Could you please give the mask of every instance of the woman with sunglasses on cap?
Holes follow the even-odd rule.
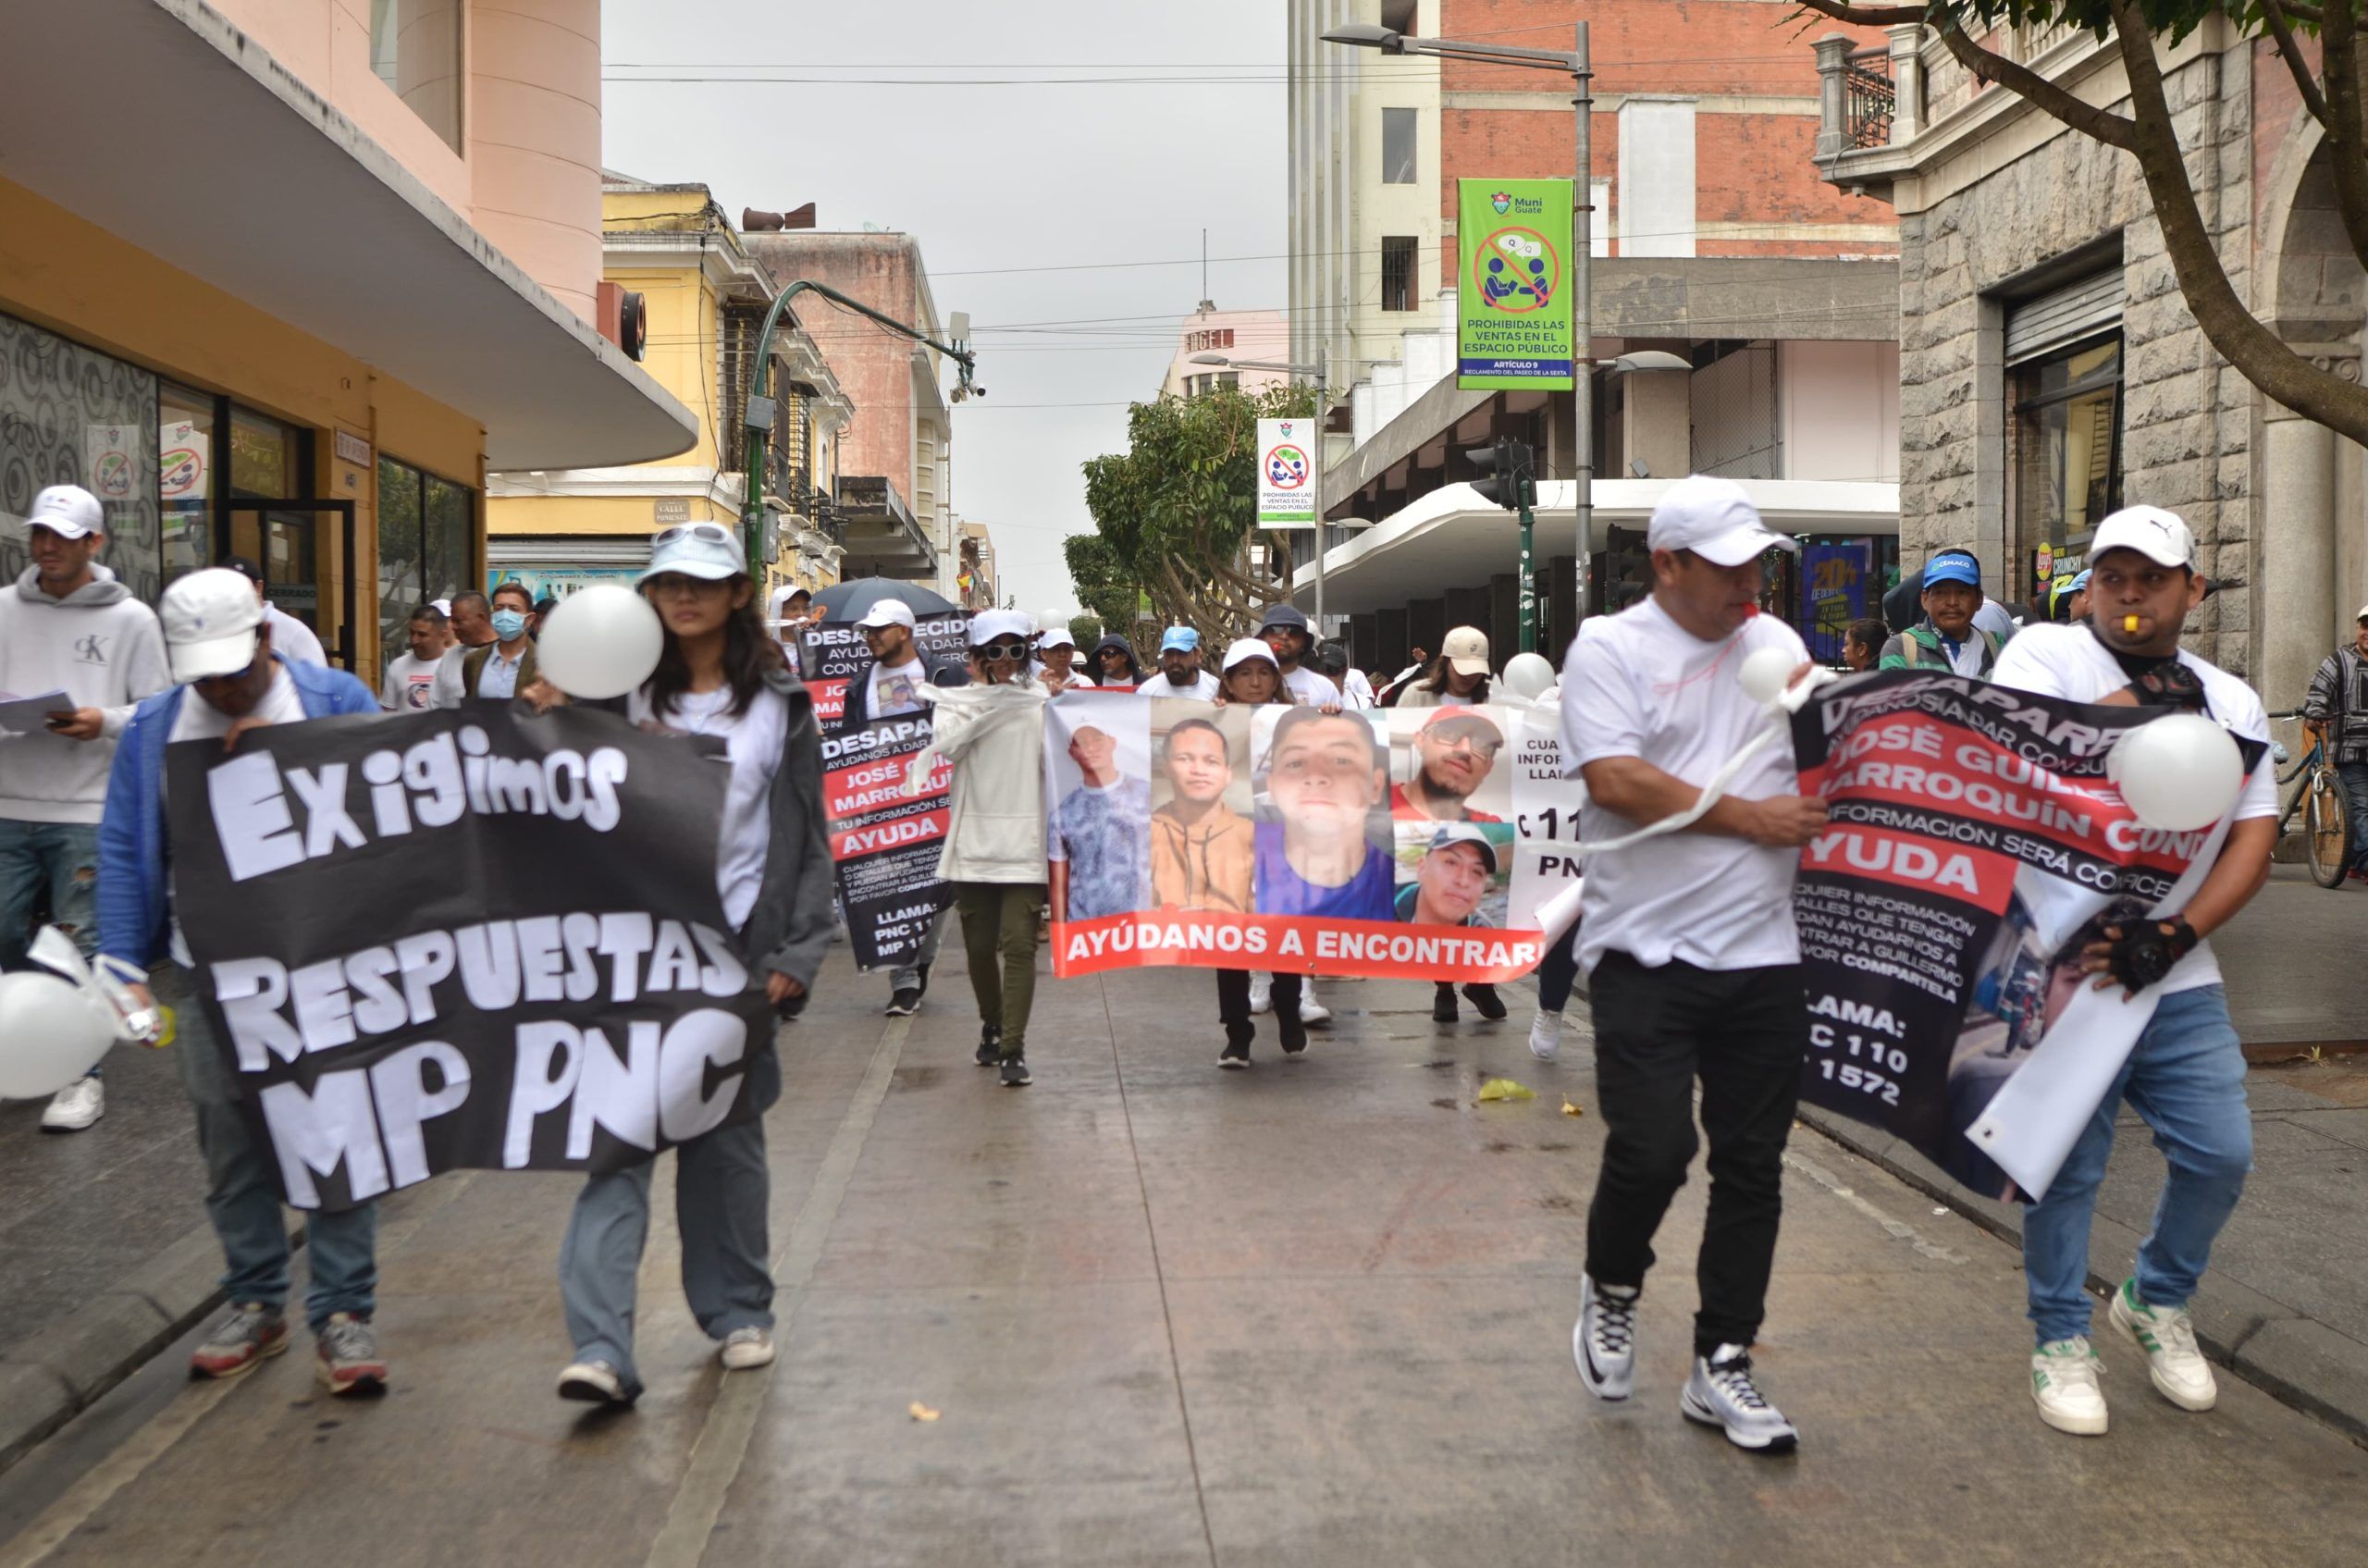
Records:
[[[949,808],[938,876],[953,887],[982,1029],[974,1059],[981,1067],[998,1067],[1003,1087],[1022,1087],[1033,1080],[1025,1057],[1026,1028],[1032,1006],[1039,911],[1047,900],[1047,856],[1042,712],[1049,693],[1029,673],[1029,621],[1021,611],[991,610],[975,614],[969,627],[971,685],[923,690],[933,710],[933,741],[907,768],[906,790],[916,795],[941,758],[954,764]]]
[[[1227,648],[1215,703],[1220,706],[1256,707],[1271,703],[1291,705],[1294,699],[1284,684],[1281,669],[1266,641],[1241,637]],[[1222,969],[1215,972],[1220,1015],[1227,1037],[1218,1063],[1221,1068],[1238,1069],[1251,1066],[1250,1046],[1255,1036],[1252,998],[1252,978],[1248,970]],[[1296,1057],[1308,1048],[1307,1027],[1301,1011],[1301,976],[1286,971],[1271,974],[1273,1007],[1284,1055]]]
[[[722,525],[700,522],[659,533],[639,586],[660,616],[665,637],[652,677],[622,701],[625,716],[646,731],[722,738],[730,770],[721,822],[716,874],[724,914],[740,934],[750,969],[776,1007],[804,996],[830,945],[832,872],[821,803],[820,735],[808,691],[787,668],[759,613],[738,538]],[[721,1344],[726,1371],[758,1368],[774,1360],[768,1226],[769,1174],[762,1114],[781,1094],[781,1068],[770,1035],[755,1043],[746,1068],[757,1117],[677,1144],[676,1207],[684,1293],[698,1325]],[[576,1357],[560,1377],[561,1397],[629,1406],[642,1390],[631,1356],[637,1274],[647,1239],[652,1161],[586,1179],[560,1252],[561,1299]],[[545,681],[524,694],[540,709],[566,700]]]

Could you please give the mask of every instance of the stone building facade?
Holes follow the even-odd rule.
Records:
[[[2274,709],[2289,707],[2368,594],[2361,451],[2266,400],[2211,349],[2178,289],[2135,159],[2073,131],[2003,91],[1980,88],[1927,31],[1902,26],[1877,50],[1837,36],[1816,44],[1827,91],[1817,163],[1836,187],[1890,203],[1900,221],[1902,559],[1912,566],[1943,545],[1976,549],[1992,595],[2019,606],[2078,570],[2096,520],[2115,505],[2146,502],[2177,511],[2194,531],[2216,590],[2189,623],[2189,646],[2261,685]],[[2300,350],[2350,377],[2359,374],[2362,276],[2337,219],[2320,141],[2276,57],[2217,19],[2164,55],[2165,91],[2201,208],[2238,295]],[[2066,30],[2031,30],[1988,41],[2096,104],[2128,108],[2117,45]]]

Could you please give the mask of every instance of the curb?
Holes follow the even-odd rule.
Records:
[[[2199,1343],[2210,1358],[2276,1399],[2332,1426],[2354,1442],[2368,1448],[2368,1346],[2210,1267],[2190,1304]],[[1796,1113],[1802,1124],[2021,1250],[2021,1207],[1975,1197],[1896,1137],[1804,1103]],[[2092,1216],[2091,1257],[2133,1258],[2143,1234],[2102,1214]],[[2120,1286],[2121,1274],[2107,1275],[2091,1266],[2087,1279],[2090,1291],[2104,1297]]]
[[[221,1304],[221,1253],[211,1227],[201,1225],[138,1266],[73,1313],[0,1352],[0,1474],[92,1404]],[[302,1243],[301,1224],[290,1225],[291,1247]]]

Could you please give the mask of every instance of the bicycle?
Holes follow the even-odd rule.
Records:
[[[2277,821],[2278,837],[2282,842],[2299,812],[2301,816],[2307,860],[2313,881],[2323,888],[2335,889],[2343,883],[2354,855],[2350,796],[2328,752],[2324,735],[2319,735],[2289,770],[2276,776],[2277,786],[2295,785]],[[2279,721],[2299,721],[2303,715],[2299,710],[2270,715]],[[2282,745],[2276,749],[2280,762],[2290,755]]]

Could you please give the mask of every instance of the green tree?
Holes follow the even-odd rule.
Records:
[[[1092,616],[1077,616],[1068,621],[1068,628],[1077,646],[1082,649],[1091,649],[1103,636],[1104,622]]]
[[[1227,638],[1248,631],[1280,591],[1276,583],[1247,571],[1244,548],[1255,525],[1256,420],[1264,417],[1311,417],[1315,398],[1309,389],[1276,388],[1253,394],[1225,387],[1187,401],[1170,397],[1131,405],[1127,451],[1092,458],[1084,464],[1087,503],[1098,532],[1068,540],[1069,562],[1080,600],[1110,626],[1131,627],[1141,595],[1163,623],[1190,624]]]
[[[2157,43],[2177,43],[2215,13],[2224,14],[2242,36],[2266,42],[2293,80],[2306,109],[2323,129],[2341,218],[2354,253],[2368,266],[2368,95],[2363,90],[2361,0],[2246,0],[2224,6],[2202,0],[1929,0],[1923,4],[1877,4],[1868,0],[1794,0],[1801,11],[1857,25],[1927,24],[1969,73],[2026,101],[2077,131],[2136,158],[2176,277],[2192,315],[2217,353],[2276,403],[2368,444],[2368,389],[2312,364],[2250,312],[2229,278],[2200,206],[2166,98]],[[2128,103],[2119,111],[2091,105],[2066,88],[1984,46],[1982,40],[2005,24],[2070,24],[2114,42],[2128,75]],[[2211,157],[2214,148],[2192,148],[2193,155]]]

